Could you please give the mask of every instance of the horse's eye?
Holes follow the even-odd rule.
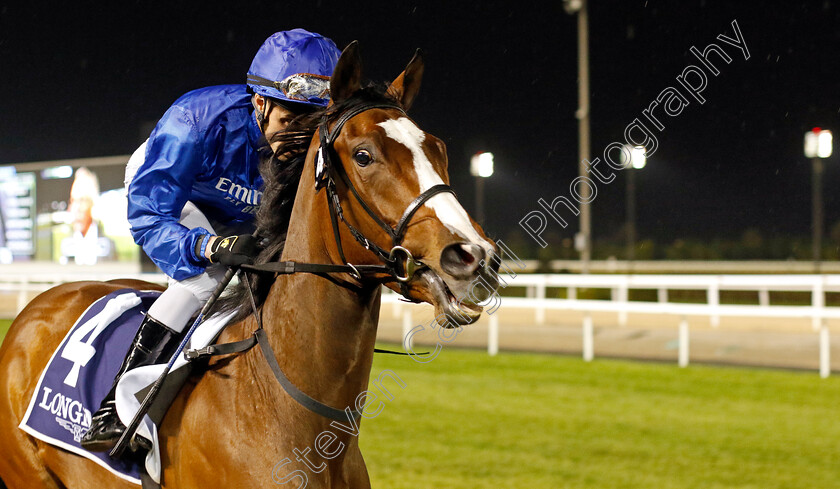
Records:
[[[366,150],[359,150],[354,154],[353,158],[358,165],[363,167],[366,166],[372,162],[372,157],[370,153]]]

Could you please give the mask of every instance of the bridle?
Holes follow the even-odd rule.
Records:
[[[355,239],[367,249],[375,253],[388,269],[389,273],[401,284],[403,295],[409,299],[405,285],[418,269],[426,267],[426,265],[414,259],[412,253],[401,245],[408,225],[414,215],[424,203],[434,196],[444,192],[456,194],[450,186],[443,184],[435,185],[420,194],[406,208],[396,226],[392,227],[376,214],[359,194],[347,175],[343,165],[332,163],[334,157],[338,159],[334,149],[334,144],[346,122],[360,113],[374,109],[394,109],[405,115],[403,109],[396,104],[378,103],[361,105],[342,114],[329,133],[327,119],[322,120],[319,130],[320,144],[316,169],[316,188],[325,187],[329,202],[330,216],[339,255],[343,263],[350,265],[344,255],[338,224],[339,219],[348,229]],[[345,219],[335,184],[335,175],[341,179],[364,210],[391,238],[391,250],[387,251],[369,239],[360,231]]]
[[[342,264],[299,263],[290,261],[240,266],[245,271],[285,274],[302,273],[324,274],[329,273],[349,273],[360,281],[365,274],[387,274],[400,283],[402,295],[409,301],[418,302],[409,295],[407,283],[417,271],[428,266],[414,259],[410,251],[401,245],[410,221],[419,208],[432,197],[442,192],[455,193],[449,185],[441,184],[433,186],[423,192],[408,205],[395,228],[389,225],[370,208],[353,185],[340,162],[333,164],[338,159],[333,146],[343,127],[351,118],[365,111],[375,109],[394,109],[406,114],[400,106],[390,103],[366,103],[351,109],[341,115],[329,132],[327,116],[323,118],[319,127],[320,146],[317,153],[316,172],[316,191],[325,188],[333,231]],[[242,273],[243,279],[258,327],[251,337],[240,341],[185,351],[185,356],[190,360],[222,355],[243,353],[258,344],[276,379],[287,393],[303,407],[325,418],[340,421],[359,420],[362,412],[346,407],[343,411],[329,406],[309,396],[294,385],[283,372],[276,360],[276,355],[269,343],[262,323],[261,310],[257,307],[247,273]],[[391,250],[387,251],[369,239],[345,218],[336,187],[336,179],[340,179],[369,216],[391,236]],[[353,265],[346,260],[340,235],[339,220],[345,225],[356,240],[380,259],[382,265]],[[374,352],[402,354],[386,350],[374,349]]]
[[[417,271],[428,266],[415,259],[410,251],[402,245],[408,226],[416,212],[430,199],[441,192],[456,194],[448,184],[433,185],[410,202],[394,228],[376,214],[361,196],[349,178],[334,149],[334,144],[345,124],[355,116],[372,109],[394,109],[405,115],[405,111],[397,103],[378,102],[361,104],[342,113],[330,131],[328,116],[324,116],[319,126],[319,146],[317,154],[315,178],[316,190],[325,189],[335,241],[342,264],[319,264],[292,262],[277,262],[255,265],[242,265],[245,270],[286,274],[295,273],[330,273],[341,272],[348,273],[359,281],[365,275],[386,273],[400,284],[401,293],[407,301],[418,302],[409,294],[408,283]],[[336,185],[337,180],[341,181],[372,220],[391,237],[391,249],[387,250],[368,238],[345,218]],[[348,262],[345,256],[341,239],[339,221],[345,225],[356,241],[379,258],[381,265],[355,265]]]

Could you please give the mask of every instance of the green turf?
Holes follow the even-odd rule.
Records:
[[[364,420],[360,441],[374,488],[593,488],[708,489],[723,488],[784,489],[840,487],[840,378],[820,379],[816,373],[697,366],[681,369],[669,364],[600,360],[588,364],[575,357],[503,353],[493,358],[480,351],[447,348],[431,363],[421,365],[407,358],[377,355],[371,378],[390,368],[407,384],[403,390],[390,380],[383,383],[394,395],[392,402],[381,396],[383,410],[374,418]],[[12,321],[0,320],[0,342]]]
[[[10,320],[0,319],[0,344],[2,344],[2,342],[12,322],[12,320]]]
[[[840,487],[840,378],[821,379],[814,373],[694,366],[682,370],[673,365],[600,360],[588,364],[577,358],[529,354],[502,354],[491,358],[485,352],[449,349],[425,366],[406,358],[383,355],[376,358],[371,378],[386,368],[394,371],[408,384],[404,391],[387,382],[395,396],[375,418],[365,420],[360,440],[374,488],[628,488],[675,489]]]

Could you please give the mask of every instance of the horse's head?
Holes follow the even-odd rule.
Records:
[[[419,50],[401,74],[388,86],[387,93],[375,95],[370,89],[362,89],[359,49],[355,41],[343,51],[331,79],[331,96],[334,110],[328,124],[322,126],[310,149],[310,158],[317,160],[315,173],[323,179],[335,175],[326,184],[340,201],[336,227],[341,239],[334,253],[351,264],[376,264],[384,262],[393,268],[391,280],[385,280],[387,286],[411,298],[433,304],[441,324],[469,324],[477,320],[482,310],[480,304],[494,294],[497,287],[499,258],[495,244],[485,236],[480,226],[471,219],[449,187],[448,163],[445,143],[421,129],[406,113],[418,92],[423,71],[423,61]]]

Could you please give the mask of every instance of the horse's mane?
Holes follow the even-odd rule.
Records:
[[[256,216],[256,229],[264,247],[254,261],[258,264],[278,261],[285,246],[286,236],[300,178],[312,138],[324,117],[331,123],[347,110],[366,104],[385,102],[397,103],[395,99],[387,92],[387,84],[369,83],[346,100],[321,110],[303,114],[295,118],[284,131],[273,136],[271,142],[281,142],[276,152],[267,151],[261,158],[260,169],[264,182],[262,202]],[[217,301],[214,310],[224,312],[239,309],[231,322],[235,322],[245,318],[251,313],[250,298],[243,282],[229,288],[227,293]],[[274,279],[273,275],[249,274],[257,308],[264,303]]]

